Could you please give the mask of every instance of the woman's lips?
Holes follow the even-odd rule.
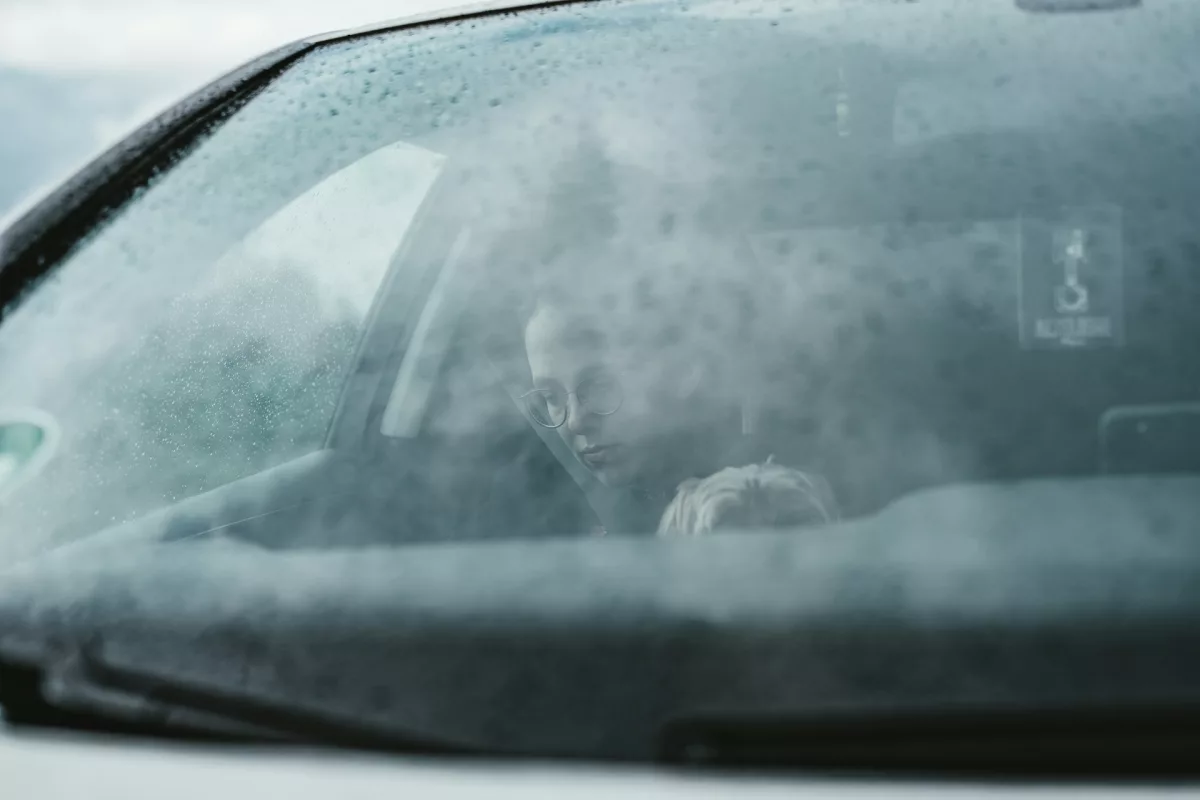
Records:
[[[587,464],[592,467],[600,467],[607,463],[611,458],[615,450],[614,446],[603,446],[593,445],[579,451],[580,458]]]

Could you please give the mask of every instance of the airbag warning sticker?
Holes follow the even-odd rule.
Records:
[[[1075,349],[1119,346],[1124,341],[1123,258],[1120,210],[1113,206],[1064,209],[1055,214],[1023,217],[1020,224],[1020,256],[1018,270],[1018,288],[1020,339],[1022,347],[1042,349]]]

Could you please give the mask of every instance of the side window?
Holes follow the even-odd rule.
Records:
[[[5,322],[21,344],[6,367],[1,390],[6,405],[38,409],[56,419],[63,433],[59,455],[5,512],[5,529],[27,529],[59,541],[204,492],[321,448],[363,326],[392,259],[443,165],[443,156],[399,142],[377,150],[330,175],[269,216],[201,270],[184,270],[136,252],[137,243],[149,239],[143,212],[139,231],[117,224],[99,234],[58,270],[34,302],[18,308]],[[47,392],[47,372],[57,375],[57,391]],[[172,219],[155,220],[169,236]],[[148,203],[159,185],[143,195]]]
[[[404,353],[381,420],[379,432],[390,439],[413,439],[425,434],[446,437],[477,436],[507,424],[535,427],[525,417],[519,397],[529,380],[519,334],[520,322],[513,288],[480,279],[491,266],[488,252],[481,248],[472,250],[472,229],[460,228],[412,328],[412,337]]]

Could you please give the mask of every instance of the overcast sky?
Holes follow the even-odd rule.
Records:
[[[0,121],[0,216],[30,193],[60,179],[133,126],[192,89],[261,52],[306,35],[365,24],[462,4],[461,0],[0,0]]]

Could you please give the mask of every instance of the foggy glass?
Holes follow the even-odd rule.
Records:
[[[1117,13],[1037,15],[1005,3],[612,3],[571,6],[374,35],[321,47],[295,64],[137,194],[7,311],[0,329],[0,405],[34,408],[56,419],[62,439],[40,473],[0,507],[0,553],[26,554],[158,513],[169,530],[175,505],[211,491],[203,516],[213,529],[282,510],[281,484],[311,503],[282,522],[254,522],[254,538],[279,546],[499,538],[653,533],[680,483],[770,459],[811,478],[824,510],[816,525],[874,512],[913,491],[956,483],[1097,474],[1112,409],[1200,402],[1200,367],[1179,341],[1194,333],[1196,124],[1200,95],[1200,9],[1183,0]],[[234,504],[222,488],[292,464],[295,471],[254,484]],[[529,401],[552,393],[561,404],[545,425],[529,415]],[[621,388],[588,410],[585,400],[597,372]],[[1149,448],[1124,468],[1154,472],[1164,460]],[[317,453],[330,453],[337,466],[306,466]]]

